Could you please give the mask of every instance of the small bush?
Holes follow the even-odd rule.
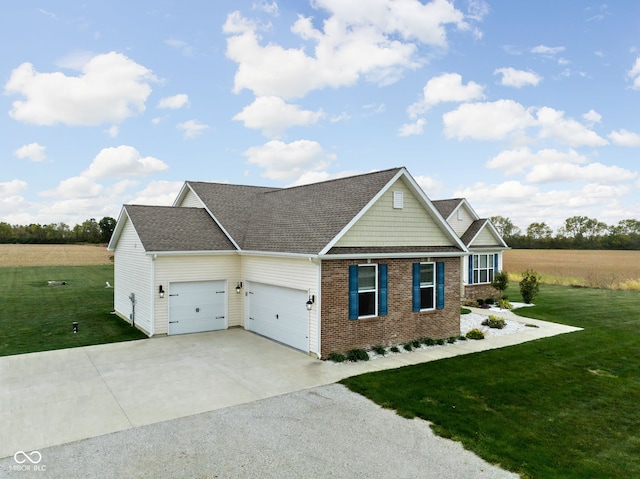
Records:
[[[482,325],[489,326],[490,328],[499,329],[503,329],[506,325],[505,320],[492,315],[485,319],[482,323]]]
[[[411,342],[410,342],[403,344],[403,348],[407,351],[412,351],[413,347]]]
[[[500,297],[502,297],[504,291],[508,288],[509,284],[509,276],[507,272],[503,271],[499,271],[495,273],[494,278],[491,284],[491,286],[500,292]]]
[[[483,299],[477,299],[476,301],[479,307],[480,307],[484,306],[485,302],[485,300]]]
[[[500,299],[497,304],[500,309],[504,309],[511,310],[513,309],[513,307],[509,301],[505,298],[501,299]]]
[[[386,354],[386,350],[384,346],[380,345],[375,345],[372,349],[372,351],[379,355],[385,356]]]
[[[521,294],[525,303],[527,304],[531,304],[533,300],[537,295],[539,291],[540,281],[540,276],[534,271],[529,269],[522,273],[522,279],[519,284]]]
[[[433,338],[426,337],[424,339],[423,337],[422,343],[426,345],[427,346],[431,346],[435,345],[435,340],[431,339]]]
[[[481,331],[477,329],[473,329],[468,332],[467,332],[466,336],[468,339],[472,339],[477,340],[484,339],[484,333]]]
[[[486,299],[485,298],[484,303],[487,305],[491,305],[495,304],[495,302],[494,298],[490,297]]]
[[[354,349],[347,352],[346,359],[352,362],[355,362],[360,360],[364,361],[368,361],[369,360],[369,356],[367,352],[365,350],[361,349]]]
[[[467,299],[461,304],[464,306],[469,307],[473,307],[477,308],[479,305],[477,301],[473,299]]]
[[[395,345],[390,348],[390,350],[391,352],[396,353],[400,352],[399,348]]]
[[[328,360],[335,362],[340,363],[344,362],[346,360],[346,356],[344,354],[332,352],[328,356]]]
[[[447,339],[447,343],[452,344],[456,342],[457,341],[457,337],[453,336]]]
[[[458,338],[458,340],[465,341],[468,339],[465,336],[461,335]]]
[[[419,340],[415,340],[411,342],[414,349],[419,348],[421,345],[421,341]]]
[[[460,314],[463,315],[472,313],[471,312],[471,310],[467,308],[462,307],[460,310]]]
[[[434,342],[438,345],[444,345],[445,343],[444,339],[438,339]]]

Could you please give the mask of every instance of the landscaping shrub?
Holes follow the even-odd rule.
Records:
[[[328,356],[328,360],[335,362],[340,363],[344,362],[346,360],[346,356],[344,354],[332,352]]]
[[[499,271],[495,273],[494,278],[491,285],[494,289],[498,290],[501,298],[504,291],[508,288],[509,284],[509,276],[507,272],[503,271]]]
[[[489,326],[490,328],[499,329],[503,329],[506,325],[505,320],[492,315],[485,319],[482,323],[482,325]]]
[[[511,310],[514,308],[513,307],[509,301],[505,298],[499,299],[497,304],[500,309],[506,309]]]
[[[540,276],[533,270],[528,269],[522,273],[522,279],[519,284],[521,294],[525,303],[531,304],[533,300],[539,291],[540,281]]]
[[[399,348],[395,345],[390,348],[390,350],[391,352],[396,353],[400,352]]]
[[[460,314],[463,315],[472,313],[471,312],[471,310],[467,308],[461,308],[460,310]]]
[[[376,354],[384,356],[386,355],[386,350],[384,346],[380,345],[377,345],[372,348],[372,349]]]
[[[367,352],[365,350],[361,349],[354,349],[347,352],[346,359],[352,362],[355,362],[360,360],[364,361],[368,361],[369,360],[369,356]]]
[[[445,341],[442,339],[438,339],[435,341],[436,345],[444,345]]]
[[[457,337],[453,336],[447,339],[447,343],[452,344],[456,342],[457,341]]]
[[[427,346],[431,346],[435,345],[435,340],[431,339],[433,338],[426,337],[424,339],[423,337],[422,343],[426,345]]]
[[[484,333],[476,328],[477,329],[473,329],[468,332],[467,332],[466,336],[468,339],[472,339],[477,340],[484,339]]]
[[[495,302],[494,298],[490,297],[486,299],[485,299],[484,303],[487,305],[491,305],[495,304]]]
[[[419,340],[416,340],[412,341],[412,344],[413,348],[419,348],[421,345],[421,341]]]
[[[410,342],[403,344],[403,348],[407,351],[412,351],[413,347],[411,342]]]

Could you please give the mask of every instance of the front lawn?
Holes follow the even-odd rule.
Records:
[[[543,285],[535,307],[518,310],[520,315],[582,327],[586,330],[510,347],[346,379],[343,384],[405,417],[418,417],[431,421],[437,434],[457,440],[488,461],[520,474],[524,478],[640,478],[640,295],[636,292],[613,291]],[[517,285],[512,285],[510,291],[517,290]]]
[[[109,312],[113,311],[113,289],[105,287],[107,280],[113,285],[113,265],[86,266],[16,267],[0,267],[0,283],[2,290],[0,297],[0,356],[138,339],[146,337],[143,333]],[[48,286],[48,281],[65,281],[65,286]],[[75,320],[80,324],[78,334],[72,333],[72,324]]]

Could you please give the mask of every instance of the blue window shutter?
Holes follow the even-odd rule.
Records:
[[[469,256],[468,275],[468,284],[473,284],[473,255],[471,255]]]
[[[444,262],[436,262],[436,270],[437,292],[437,303],[436,305],[437,309],[444,309],[445,301],[445,280],[444,269],[445,265]]]
[[[359,312],[358,282],[358,265],[350,265],[349,268],[349,319],[354,320],[358,318]]]
[[[498,271],[498,253],[494,254],[494,276]]]
[[[412,312],[419,312],[421,308],[420,275],[420,263],[413,263],[413,280],[412,284],[413,296],[413,303]]]
[[[379,307],[378,316],[386,316],[388,313],[388,269],[387,264],[378,264],[379,274]]]

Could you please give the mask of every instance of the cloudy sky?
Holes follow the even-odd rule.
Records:
[[[17,224],[66,222],[72,226],[89,218],[117,217],[123,203],[171,204],[184,179],[270,186],[287,186],[405,165],[431,199],[466,197],[481,216],[505,215],[524,230],[533,221],[543,221],[555,228],[572,215],[585,215],[612,224],[627,218],[640,218],[640,1],[620,0],[606,4],[594,1],[430,0],[237,0],[232,2],[200,0],[79,1],[24,0],[4,3],[0,17],[0,162],[0,221]]]

